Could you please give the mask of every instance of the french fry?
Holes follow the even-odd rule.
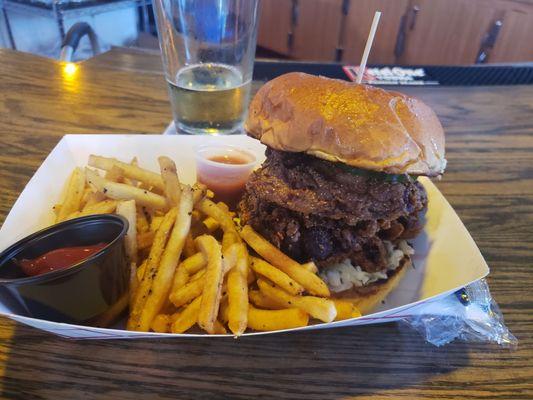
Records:
[[[200,250],[206,257],[208,261],[205,276],[205,284],[203,289],[201,306],[198,315],[198,325],[204,330],[209,333],[214,333],[214,326],[218,313],[223,280],[223,275],[221,247],[214,237],[206,235],[202,235],[195,239],[195,243]]]
[[[109,170],[114,166],[120,167],[123,171],[125,177],[136,181],[143,182],[146,186],[155,188],[160,191],[164,191],[165,187],[163,179],[160,175],[154,172],[146,170],[137,166],[136,164],[128,164],[117,160],[113,158],[109,158],[93,155],[89,156],[89,165],[93,167],[105,170]],[[205,195],[206,189],[205,185],[199,184],[195,184],[193,187],[193,202],[196,203]],[[186,185],[182,184],[181,183],[182,191]]]
[[[104,200],[98,203],[93,204],[89,207],[85,207],[82,211],[77,211],[69,215],[65,220],[68,220],[84,216],[102,214],[109,214],[114,212],[118,204],[117,200],[111,200],[107,199],[109,200]]]
[[[222,242],[222,249],[223,253],[226,250],[235,243],[239,243],[241,242],[240,238],[236,232],[230,231],[225,231],[223,235]]]
[[[318,268],[314,262],[312,261],[302,264],[301,265],[302,267],[311,272],[315,274],[318,274]]]
[[[80,202],[79,210],[83,210],[83,209],[93,193],[93,189],[86,185]]]
[[[306,326],[308,325],[309,317],[304,311],[295,308],[278,310],[260,310],[250,305],[248,312],[248,327],[257,331],[270,331],[295,328]]]
[[[335,321],[343,320],[352,318],[356,318],[361,316],[361,312],[355,306],[352,302],[346,300],[336,299],[332,299],[335,305],[337,311],[337,315]]]
[[[141,250],[149,248],[152,244],[155,236],[155,231],[148,231],[146,232],[138,233],[137,236],[137,250]]]
[[[142,278],[135,297],[134,302],[127,325],[127,330],[139,330],[140,326],[140,320],[141,314],[152,286],[152,282],[158,268],[160,260],[165,248],[166,243],[177,216],[178,212],[178,208],[172,208],[166,215],[163,222],[157,232],[146,263],[141,273]]]
[[[220,226],[219,222],[214,219],[215,218],[209,217],[205,219],[202,222],[206,228],[209,233],[212,233],[216,231]]]
[[[167,207],[166,199],[164,197],[146,190],[125,184],[113,182],[101,177],[94,171],[86,167],[85,172],[87,179],[87,183],[95,187],[99,191],[103,192],[108,197],[117,200],[135,200],[137,204],[155,209],[166,209]]]
[[[162,333],[166,333],[170,332],[171,316],[166,314],[158,314],[153,320],[151,325],[151,329],[155,332]]]
[[[160,156],[158,160],[160,166],[161,174],[164,184],[164,192],[168,202],[169,206],[178,206],[180,201],[181,191],[181,185],[177,173],[176,167],[174,162],[169,158],[164,156]]]
[[[292,295],[298,295],[304,292],[304,287],[291,278],[286,274],[278,269],[267,262],[261,259],[254,257],[250,257],[250,266],[254,272],[267,278],[274,283],[287,292]]]
[[[167,300],[172,286],[172,279],[179,261],[186,237],[190,229],[191,221],[191,214],[193,207],[193,193],[191,187],[187,187],[182,193],[175,224],[169,238],[165,249],[162,255],[160,264],[155,273],[150,291],[140,317],[138,329],[144,331],[148,330],[153,319],[160,311]]]
[[[269,309],[274,310],[281,309],[285,308],[281,303],[271,299],[258,290],[249,290],[249,298],[252,303],[256,306],[263,309]]]
[[[138,282],[141,282],[143,279],[146,268],[147,262],[148,262],[148,258],[146,259],[145,259],[137,269],[136,275],[137,277]]]
[[[189,275],[191,275],[199,271],[204,268],[207,264],[207,259],[202,252],[199,252],[187,258],[181,263],[180,267],[183,267],[187,271]]]
[[[194,240],[190,232],[189,233],[186,238],[184,250],[183,248],[184,255],[187,257],[190,257],[197,253],[196,244],[195,246]]]
[[[200,271],[204,273],[204,276],[195,280],[190,281],[180,288],[170,294],[169,299],[173,303],[175,307],[179,307],[190,302],[194,299],[202,294],[204,287],[206,283],[205,276],[205,271]]]
[[[334,302],[332,300],[311,296],[293,296],[278,288],[267,283],[266,281],[259,279],[257,284],[261,292],[268,297],[277,302],[283,302],[286,308],[299,308],[311,316],[324,322],[330,322],[335,319],[337,312]]]
[[[106,327],[110,326],[113,322],[117,321],[118,317],[125,311],[128,306],[129,300],[129,293],[124,293],[121,297],[102,314],[92,323],[94,326],[101,327]]]
[[[245,245],[241,243],[234,243],[224,254],[224,263],[230,264],[225,270],[229,269],[227,281],[228,305],[228,326],[234,335],[238,336],[246,331],[248,315],[248,291],[247,278],[249,266],[248,265],[248,254]],[[231,264],[234,264],[233,269]]]
[[[146,232],[150,230],[150,226],[148,222],[147,217],[145,210],[145,208],[143,207],[138,206],[137,209],[137,221],[136,223],[138,232],[141,233]]]
[[[124,217],[128,222],[129,226],[127,232],[125,236],[125,244],[126,254],[130,262],[137,262],[137,239],[136,216],[136,205],[134,200],[127,200],[119,203],[116,207],[116,213]]]
[[[205,198],[199,202],[196,207],[203,213],[208,216],[218,221],[224,233],[230,232],[236,236],[236,240],[240,242],[240,239],[232,219],[225,211],[218,206],[212,201],[207,198]]]
[[[224,322],[222,323],[227,323],[229,319],[228,298],[228,296],[223,296],[220,302],[219,313],[218,317],[220,321]]]
[[[150,231],[156,231],[161,223],[163,219],[163,216],[160,216],[154,215],[151,220],[150,225]]]
[[[56,222],[60,222],[64,220],[72,213],[80,210],[80,206],[82,198],[84,193],[85,183],[85,175],[84,171],[80,168],[75,168],[72,174],[67,187],[64,201],[61,205],[61,207],[57,216]]]
[[[124,180],[124,171],[119,167],[115,165],[109,170],[107,170],[104,176],[107,180],[120,183],[125,183]]]
[[[198,316],[202,300],[202,297],[200,296],[187,305],[174,321],[171,326],[171,333],[182,333],[186,331],[196,324],[198,319]]]
[[[90,155],[88,163],[90,166],[104,170],[109,171],[115,166],[120,168],[123,172],[124,176],[128,178],[143,182],[149,186],[152,186],[162,191],[165,186],[162,177],[158,174],[144,169],[137,166],[122,162],[113,158],[108,158],[94,155]]]
[[[216,319],[214,326],[214,334],[226,334],[227,332],[226,328],[217,320]]]
[[[273,265],[278,268],[305,288],[311,294],[323,297],[329,297],[330,293],[326,284],[318,276],[304,268],[298,263],[283,253],[264,238],[257,233],[248,225],[241,230],[241,236],[256,252]]]
[[[130,309],[132,309],[138,286],[139,282],[139,281],[137,277],[137,268],[136,264],[134,262],[130,263],[130,289],[129,303]]]
[[[94,205],[103,201],[106,200],[106,196],[102,193],[97,191],[96,192],[92,192],[87,195],[87,198],[82,210],[82,212],[84,212],[88,209],[89,209]]]

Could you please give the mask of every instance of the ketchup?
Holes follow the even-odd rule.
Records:
[[[53,271],[65,269],[74,265],[88,258],[108,245],[104,243],[98,243],[98,244],[87,246],[78,246],[61,248],[50,251],[34,259],[23,259],[18,261],[19,266],[27,276],[35,276],[47,273]]]

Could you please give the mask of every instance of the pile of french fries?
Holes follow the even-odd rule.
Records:
[[[255,331],[270,331],[307,326],[311,321],[328,322],[361,316],[351,302],[331,298],[327,285],[317,274],[315,263],[300,264],[283,253],[249,226],[241,227],[238,219],[226,204],[213,202],[213,193],[200,183],[190,186],[180,182],[174,162],[167,157],[159,157],[160,174],[138,167],[136,158],[128,164],[112,158],[90,155],[87,169],[75,168],[66,184],[59,204],[53,206],[57,222],[87,215],[110,213],[120,214],[128,220],[129,226],[125,242],[126,252],[131,268],[130,293],[123,306],[129,305],[128,330],[178,333],[203,331],[209,334],[232,334],[238,337],[248,329]]]

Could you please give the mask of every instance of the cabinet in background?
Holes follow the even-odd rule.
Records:
[[[403,45],[403,51],[398,51],[396,55],[396,63],[412,65],[429,64],[445,65],[464,64],[473,64],[478,54],[481,42],[495,16],[495,10],[489,2],[474,0],[417,0],[411,2],[405,15],[407,19],[404,29],[405,41]]]
[[[533,61],[533,12],[529,13],[519,10],[507,10],[504,15],[501,28],[492,50],[489,54],[488,61],[493,63],[502,62],[514,62]]]
[[[259,45],[268,49],[284,55],[289,55],[289,35],[291,31],[292,0],[262,0],[260,3],[260,17],[258,29],[258,36],[257,41]]]
[[[293,31],[294,39],[290,55],[297,59],[302,59],[324,61],[334,61],[336,57],[336,51],[339,41],[339,35],[343,16],[342,11],[342,0],[299,0],[295,2]]]
[[[342,39],[342,44],[343,52],[342,61],[350,63],[359,64],[375,12],[380,10],[383,11],[380,21],[379,28],[376,34],[371,52],[369,56],[369,63],[380,64],[395,64],[394,48],[402,17],[407,9],[409,0],[359,0],[357,1],[351,1],[347,10],[344,33]]]

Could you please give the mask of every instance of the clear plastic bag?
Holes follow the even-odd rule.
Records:
[[[504,324],[503,317],[498,306],[492,297],[486,279],[482,279],[444,298],[427,304],[418,310],[417,315],[406,317],[402,321],[417,331],[429,342],[437,346],[441,346],[456,340],[471,342],[489,342],[496,343],[504,347],[515,348],[519,342]]]

